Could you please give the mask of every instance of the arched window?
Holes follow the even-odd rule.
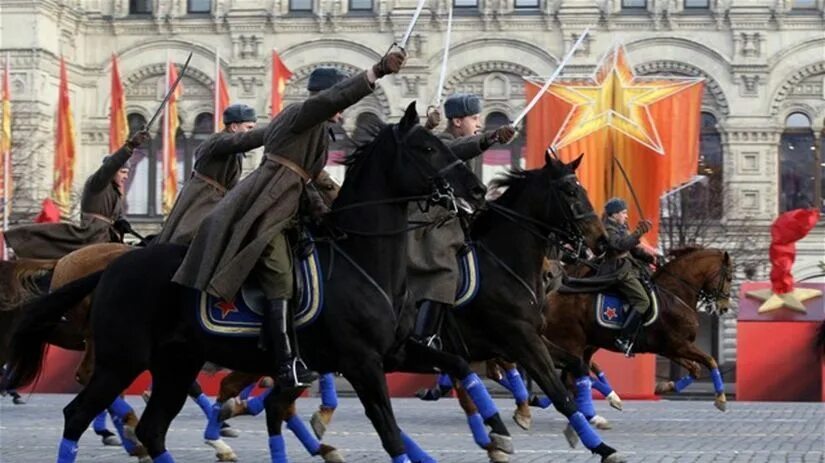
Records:
[[[211,113],[200,113],[195,119],[193,131],[193,139],[202,140],[206,138],[214,132],[214,115]]]
[[[478,174],[480,170],[482,181],[486,184],[497,175],[511,168],[518,167],[523,167],[523,163],[525,144],[525,134],[523,129],[514,140],[509,144],[499,144],[495,145],[486,151],[482,156],[480,165],[476,162],[470,163],[474,171]],[[488,114],[485,119],[484,131],[494,130],[502,126],[510,123],[509,117],[501,112],[495,111]]]
[[[707,180],[702,192],[704,209],[709,217],[713,219],[721,219],[723,215],[723,152],[721,138],[717,128],[717,120],[713,114],[706,112],[701,112],[700,150],[698,174],[705,176]]]
[[[810,118],[802,112],[796,112],[789,115],[785,121],[785,128],[780,141],[779,158],[779,211],[783,212],[799,208],[807,208],[816,205],[821,207],[821,194],[816,184],[817,178],[816,171],[822,166],[817,166],[816,144]]]

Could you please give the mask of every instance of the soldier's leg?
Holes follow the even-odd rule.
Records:
[[[622,294],[630,304],[632,309],[628,314],[619,336],[616,340],[616,347],[625,353],[626,356],[631,356],[634,342],[643,320],[650,306],[650,300],[644,287],[640,281],[632,273],[628,272],[620,279],[619,289]]]
[[[286,387],[307,386],[317,378],[316,374],[306,368],[302,361],[295,354],[295,340],[291,330],[293,281],[292,260],[288,242],[283,233],[277,233],[270,242],[256,265],[255,273],[268,301],[268,307],[264,314],[262,337],[265,345],[279,360],[278,379],[279,383]]]

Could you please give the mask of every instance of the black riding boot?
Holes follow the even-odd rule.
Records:
[[[279,385],[286,387],[303,387],[308,386],[318,378],[317,374],[307,368],[301,359],[294,355],[293,344],[295,339],[290,339],[290,334],[288,328],[288,317],[291,316],[287,299],[271,299],[264,315],[263,336],[267,350],[273,353],[280,363],[277,378]]]
[[[632,309],[629,314],[622,328],[619,336],[615,342],[615,346],[624,353],[626,357],[632,357],[633,353],[632,352],[636,337],[641,325],[643,317],[637,310]]]
[[[445,313],[448,306],[442,303],[430,300],[425,300],[420,304],[413,330],[413,339],[428,346],[432,346],[438,339],[438,332]]]

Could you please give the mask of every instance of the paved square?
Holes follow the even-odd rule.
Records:
[[[818,403],[753,403],[731,402],[727,413],[718,412],[709,401],[662,401],[655,402],[625,402],[623,412],[612,410],[602,400],[596,403],[598,411],[612,422],[614,429],[600,433],[607,443],[619,449],[633,462],[753,462],[825,462],[825,405]],[[35,395],[28,398],[29,404],[13,406],[9,398],[0,399],[0,463],[41,463],[54,461],[62,426],[62,408],[72,397],[68,395]],[[452,398],[433,403],[399,398],[394,405],[400,425],[441,463],[485,462],[487,455],[475,446],[458,405]],[[557,462],[597,462],[597,458],[579,448],[571,451],[561,433],[565,423],[558,413],[535,409],[533,426],[530,432],[521,431],[511,420],[512,400],[496,399],[514,438],[516,452],[511,461],[520,463]],[[348,462],[367,463],[389,461],[356,399],[342,398],[325,442],[340,448]],[[213,452],[203,444],[201,438],[205,421],[196,405],[189,400],[169,433],[168,446],[179,463],[214,461]],[[264,417],[240,417],[232,420],[232,425],[242,432],[239,438],[226,440],[235,450],[242,462],[269,462]],[[103,447],[90,429],[81,440],[78,462],[119,462],[138,461],[128,458],[119,448]],[[291,463],[320,462],[320,457],[308,457],[294,437],[286,432]],[[299,410],[306,420],[320,401],[316,397],[299,401]],[[129,397],[128,401],[139,411],[144,407],[139,397]]]

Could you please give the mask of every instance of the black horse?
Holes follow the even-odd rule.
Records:
[[[544,294],[543,263],[546,255],[563,244],[570,244],[581,251],[584,245],[599,254],[606,238],[604,229],[575,173],[582,157],[568,164],[546,155],[544,168],[526,171],[516,170],[493,182],[493,186],[506,187],[506,191],[480,214],[471,227],[470,240],[478,255],[480,286],[477,295],[465,305],[451,312],[443,331],[446,349],[464,355],[468,360],[479,361],[500,358],[515,362],[526,369],[532,379],[551,400],[558,411],[568,418],[570,427],[593,453],[599,454],[604,462],[619,462],[623,459],[614,449],[604,443],[577,408],[573,399],[554,369],[554,362],[542,338]],[[506,457],[490,450],[491,460],[506,461]],[[469,417],[474,411],[465,399],[462,403]],[[567,436],[569,441],[575,436]]]
[[[453,196],[446,181],[455,188],[455,194],[475,204],[482,202],[485,188],[445,145],[418,124],[418,116],[412,104],[399,124],[385,128],[371,144],[359,150],[348,160],[349,171],[329,218],[330,227],[347,237],[336,242],[319,242],[320,267],[329,271],[323,288],[327,307],[314,322],[299,333],[299,344],[305,361],[318,372],[341,372],[352,384],[393,463],[410,462],[389,399],[383,370],[432,371],[436,366],[460,377],[485,416],[502,450],[512,451],[508,433],[484,388],[462,359],[407,341],[416,311],[406,292],[405,238],[409,200],[435,200]],[[136,432],[156,463],[173,461],[165,447],[165,436],[172,418],[181,410],[187,389],[206,360],[232,369],[272,376],[276,362],[257,348],[257,339],[213,336],[202,331],[191,301],[192,291],[170,282],[187,248],[160,244],[131,252],[114,261],[105,271],[74,282],[33,303],[11,340],[10,372],[11,386],[18,387],[32,381],[38,372],[43,352],[43,336],[71,304],[95,290],[91,321],[96,345],[95,369],[89,385],[64,409],[65,424],[58,462],[74,462],[78,440],[93,418],[143,371],[148,369],[153,375],[153,392]],[[282,461],[281,421],[286,408],[301,390],[277,390],[266,399],[267,424],[274,461]]]

